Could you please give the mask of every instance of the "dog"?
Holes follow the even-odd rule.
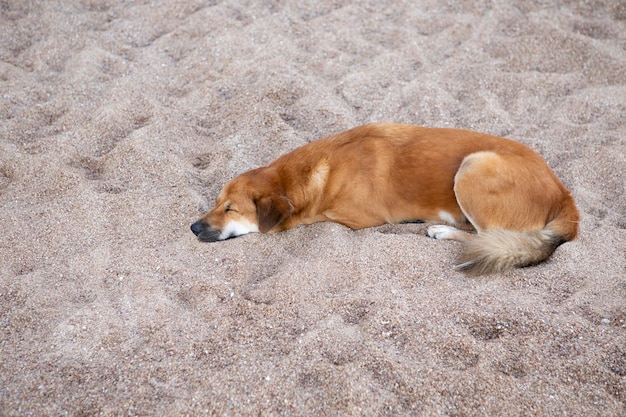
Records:
[[[577,238],[579,214],[572,196],[540,156],[530,148],[513,140],[465,130],[442,128],[429,128],[400,124],[369,124],[306,144],[282,156],[267,166],[245,172],[225,185],[212,209],[190,226],[192,231],[202,242],[220,241],[254,232],[266,233],[283,231],[298,225],[326,221],[339,223],[353,229],[417,221],[443,221],[448,225],[431,225],[427,231],[429,236],[438,239],[449,239],[463,242],[463,249],[455,269],[475,275],[488,274],[537,264],[547,259],[559,245]],[[456,228],[469,223],[477,233],[469,233]]]

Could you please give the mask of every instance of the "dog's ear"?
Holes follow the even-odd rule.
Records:
[[[259,230],[262,233],[266,233],[276,226],[280,224],[290,216],[293,210],[293,206],[286,197],[276,195],[259,198],[255,200]]]

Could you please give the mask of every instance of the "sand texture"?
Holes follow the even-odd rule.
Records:
[[[412,1],[58,0],[0,0],[0,416],[164,416],[191,415],[376,416],[626,416],[626,4],[622,1]],[[271,235],[254,234],[220,243],[200,243],[188,228],[211,205],[224,183],[243,171],[265,164],[301,144],[369,122],[400,122],[430,126],[467,128],[515,139],[536,149],[573,193],[581,213],[580,238],[559,248],[546,264],[475,279],[452,270],[460,244],[426,237],[427,224],[390,225],[358,231],[326,222]]]

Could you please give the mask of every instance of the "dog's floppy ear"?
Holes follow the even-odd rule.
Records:
[[[280,224],[290,216],[293,210],[293,206],[286,197],[275,195],[261,197],[255,200],[259,230],[262,233],[266,233],[276,226]]]

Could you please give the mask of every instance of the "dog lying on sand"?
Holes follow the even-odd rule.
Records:
[[[226,184],[216,201],[216,205],[191,226],[191,230],[201,241],[214,242],[254,232],[268,233],[286,230],[298,225],[326,221],[336,222],[353,229],[421,220],[443,221],[451,225],[433,225],[428,228],[428,235],[437,239],[450,239],[463,242],[463,249],[456,269],[473,274],[484,274],[537,264],[548,258],[558,246],[577,237],[579,215],[572,196],[539,155],[526,146],[511,140],[466,130],[421,127],[401,124],[370,124],[306,144],[282,156],[267,166],[248,171]],[[453,227],[470,223],[478,233],[468,233]]]

